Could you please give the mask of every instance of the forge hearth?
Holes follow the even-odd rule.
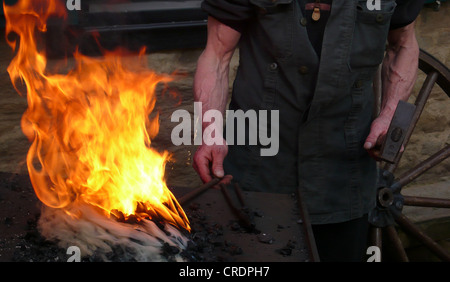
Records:
[[[192,230],[185,234],[188,241],[187,247],[181,252],[165,243],[161,249],[161,254],[170,262],[174,255],[179,255],[189,262],[212,262],[221,261],[244,262],[294,262],[311,261],[311,248],[305,230],[305,218],[299,209],[298,199],[295,195],[249,192],[235,193],[233,187],[228,186],[226,193],[220,189],[210,188],[182,204],[190,222]],[[70,256],[65,249],[61,248],[54,242],[46,240],[39,232],[37,223],[41,215],[42,205],[36,197],[27,175],[0,173],[0,203],[2,207],[0,214],[0,261],[58,261],[65,262]],[[119,248],[115,248],[107,255],[109,261],[133,261],[133,256]],[[178,199],[192,191],[192,188],[177,188],[170,188]],[[94,255],[89,257],[83,257],[81,261],[97,261],[103,259]]]
[[[228,199],[232,202],[232,208],[225,197],[223,191],[213,188],[206,191],[193,199],[184,208],[192,225],[191,239],[195,242],[197,230],[205,230],[201,225],[205,223],[211,226],[220,226],[224,234],[215,238],[211,243],[215,244],[214,240],[217,240],[216,252],[220,253],[221,245],[232,244],[239,248],[231,259],[237,262],[291,262],[310,261],[310,250],[304,230],[304,218],[299,209],[296,195],[253,192],[241,192],[245,202],[244,206],[239,198],[239,193],[235,193],[233,185],[225,187]],[[181,195],[183,189],[174,188],[174,195]]]

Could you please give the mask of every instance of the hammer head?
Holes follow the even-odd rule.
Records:
[[[390,125],[384,142],[381,148],[379,158],[384,161],[391,163],[394,163],[395,159],[399,152],[404,141],[413,119],[416,108],[416,106],[412,104],[403,101],[399,101],[395,112]]]

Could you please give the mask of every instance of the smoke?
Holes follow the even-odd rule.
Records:
[[[184,261],[180,254],[186,248],[188,240],[175,228],[167,223],[162,229],[151,220],[143,219],[138,224],[123,223],[107,217],[95,209],[95,207],[88,205],[75,205],[67,210],[51,208],[44,205],[38,225],[42,235],[49,240],[57,242],[59,247],[66,249],[72,246],[78,247],[82,258],[94,257],[103,261],[122,261],[157,262],[168,261],[169,259],[163,252],[163,248],[169,246],[173,255],[170,259],[171,261]]]

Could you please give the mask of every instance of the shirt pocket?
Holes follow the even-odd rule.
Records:
[[[295,10],[293,4],[294,0],[248,0],[255,10],[256,20],[253,24],[254,30],[251,31],[258,40],[258,45],[277,58],[284,58],[292,55],[293,45],[293,36],[295,24]]]
[[[387,36],[389,31],[390,22],[396,6],[395,0],[380,1],[380,7],[374,6],[371,11],[368,6],[368,1],[364,0],[362,1],[357,1],[356,10],[356,19],[349,64],[353,68],[359,68],[376,67],[382,62],[386,45]]]

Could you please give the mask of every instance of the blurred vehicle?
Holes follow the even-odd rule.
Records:
[[[132,50],[137,50],[143,46],[149,51],[156,51],[172,49],[201,48],[206,42],[206,36],[207,14],[200,9],[201,0],[79,0],[80,9],[73,9],[73,5],[69,5],[67,22],[57,18],[48,19],[48,32],[44,35],[48,57],[57,57],[67,55],[71,56],[77,45],[82,53],[89,55],[99,54],[98,41],[102,47],[109,50],[120,46]],[[4,0],[5,5],[14,5],[18,0]],[[59,0],[67,4],[67,2],[76,3],[70,0]],[[2,15],[2,23],[4,28],[4,19]]]

